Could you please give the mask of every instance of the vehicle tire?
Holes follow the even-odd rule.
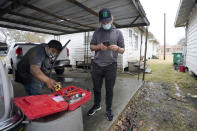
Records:
[[[12,69],[8,69],[8,74],[12,74],[13,73]]]
[[[55,68],[56,75],[57,74],[63,74],[64,72],[64,68]]]
[[[12,68],[13,79],[15,82],[16,78],[16,71],[13,65],[12,66],[11,64]]]

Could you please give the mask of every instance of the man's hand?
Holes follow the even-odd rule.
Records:
[[[100,45],[100,49],[103,51],[107,50],[107,46],[106,46],[102,43],[100,44],[98,45]]]
[[[36,76],[36,78],[44,83],[46,83],[44,84],[48,87],[46,88],[53,89],[54,89],[56,85],[57,84],[59,84],[54,80],[52,79],[47,76],[40,70],[40,66],[36,65],[31,65],[30,67],[30,71],[35,78]]]
[[[100,50],[104,51],[108,49],[109,48],[102,43],[101,43],[97,45],[91,45],[90,48],[92,51],[99,51]]]
[[[109,48],[108,49],[112,50],[113,51],[117,51],[118,52],[119,47],[116,45],[111,45],[107,47]]]
[[[54,88],[57,87],[55,86],[59,84],[54,80],[50,78],[49,77],[47,81],[45,81],[45,83],[47,87],[48,88],[54,90]]]

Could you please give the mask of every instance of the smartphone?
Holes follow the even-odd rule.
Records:
[[[104,45],[108,47],[109,45],[110,47],[110,45],[109,41],[107,41],[103,42]]]

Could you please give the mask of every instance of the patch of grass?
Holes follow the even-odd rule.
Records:
[[[148,67],[152,69],[152,73],[150,74],[146,74],[145,77],[145,81],[150,82],[157,82],[166,83],[170,84],[174,86],[176,83],[179,87],[183,88],[187,88],[186,89],[191,87],[195,87],[196,84],[197,86],[197,80],[190,76],[187,72],[185,73],[184,73],[174,70],[173,63],[172,64],[173,60],[171,56],[169,59],[165,61],[160,59],[158,60],[149,60],[147,63]],[[142,79],[142,74],[140,74],[140,78]],[[137,77],[136,75],[135,77]]]
[[[0,59],[3,60],[4,60],[5,57],[4,56],[0,56]]]

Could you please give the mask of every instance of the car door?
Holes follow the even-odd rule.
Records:
[[[16,107],[13,105],[12,98],[14,97],[12,84],[8,77],[7,72],[4,66],[3,65],[2,61],[0,59],[0,130],[9,130],[14,128],[22,121],[24,116],[23,115],[17,108],[13,108]]]

